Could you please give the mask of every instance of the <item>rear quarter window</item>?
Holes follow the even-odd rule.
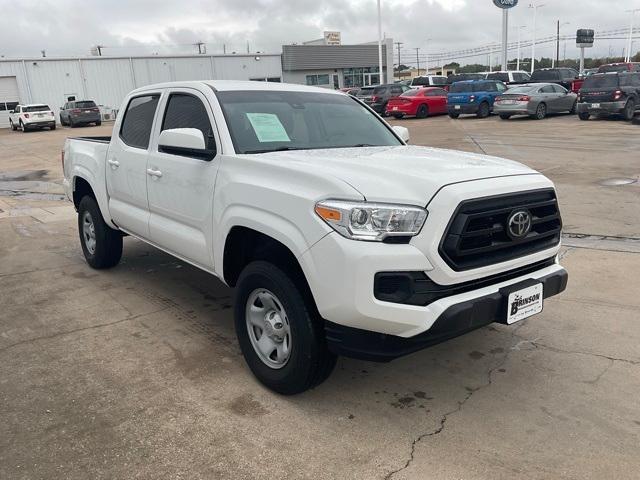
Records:
[[[149,145],[150,136],[154,118],[160,96],[159,94],[150,94],[132,98],[129,102],[122,123],[120,131],[120,137],[125,144],[136,148],[147,149]]]

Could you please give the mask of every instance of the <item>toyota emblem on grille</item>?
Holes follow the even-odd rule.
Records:
[[[518,240],[524,238],[530,233],[532,225],[532,220],[530,212],[526,210],[518,210],[510,215],[507,221],[507,230],[510,237],[514,240]]]

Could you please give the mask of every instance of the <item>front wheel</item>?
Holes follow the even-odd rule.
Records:
[[[579,119],[583,121],[588,121],[590,118],[590,114],[586,112],[581,112],[583,113],[579,113]]]
[[[500,114],[500,118],[503,120],[509,120],[511,116],[512,115],[506,114]]]
[[[112,229],[105,223],[96,200],[90,196],[84,196],[80,202],[78,209],[78,225],[81,245],[86,261],[92,268],[99,269],[105,269],[113,267],[119,263],[122,255],[123,244],[122,235],[119,231]]]
[[[322,383],[329,375],[335,366],[336,358],[327,348],[322,321],[318,316],[309,293],[291,276],[273,264],[263,261],[255,261],[248,265],[241,274],[236,287],[235,298],[235,327],[240,348],[249,367],[256,378],[267,387],[276,392],[286,395],[298,394]]]
[[[449,113],[449,117],[453,119],[458,119],[460,115],[461,114],[455,113]]]
[[[534,117],[537,120],[543,120],[547,115],[547,108],[545,104],[544,103],[540,103],[537,108]]]
[[[633,120],[633,119],[635,115],[635,111],[636,107],[635,102],[633,99],[629,99],[627,102],[623,111],[623,116],[624,120],[629,121]]]
[[[17,126],[10,120],[10,126],[12,131],[16,131],[17,130]]]

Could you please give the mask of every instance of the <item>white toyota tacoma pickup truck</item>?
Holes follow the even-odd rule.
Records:
[[[541,312],[544,300],[566,289],[568,274],[558,263],[562,225],[554,184],[536,171],[512,161],[470,153],[407,145],[408,130],[390,126],[359,100],[337,92],[297,85],[227,81],[163,83],[134,90],[123,103],[111,137],[69,138],[63,149],[64,185],[77,210],[81,245],[88,264],[96,269],[114,267],[121,259],[124,235],[132,235],[214,275],[235,290],[235,326],[240,347],[253,374],[268,387],[283,394],[296,394],[321,383],[332,371],[338,354],[373,361],[388,361],[494,322],[510,324]]]

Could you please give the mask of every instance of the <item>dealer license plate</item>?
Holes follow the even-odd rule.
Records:
[[[591,106],[591,108],[598,109],[602,106],[601,105],[600,103],[592,103]]]
[[[395,105],[393,108],[393,111],[397,111],[398,109],[397,105],[396,107]]]
[[[543,308],[543,284],[539,283],[529,287],[510,293],[508,297],[507,312],[507,324],[512,324],[520,321],[542,312]]]
[[[455,107],[453,107],[457,110],[460,110],[461,108],[461,106],[459,105],[455,105]]]
[[[503,100],[498,103],[505,105],[515,105],[517,102],[514,100]]]

